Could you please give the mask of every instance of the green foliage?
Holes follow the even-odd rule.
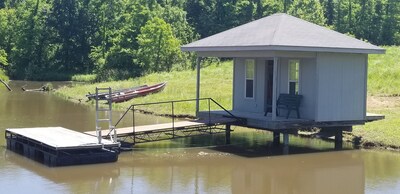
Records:
[[[138,41],[139,47],[137,55],[141,65],[145,69],[150,72],[170,71],[172,68],[172,64],[177,63],[181,58],[179,46],[180,46],[179,40],[174,37],[171,26],[161,19],[156,17],[155,19],[149,20],[145,26],[141,28],[141,34],[137,37]]]
[[[319,1],[317,0],[294,0],[290,7],[288,11],[289,14],[294,16],[305,20],[319,25],[324,25],[326,21],[324,14],[323,8]]]
[[[96,79],[96,75],[94,74],[76,74],[78,75],[74,75],[71,77],[71,81],[84,82],[89,82],[87,83],[94,82]]]
[[[2,66],[4,67],[8,65],[7,54],[5,51],[6,50],[0,49],[0,67]]]
[[[7,81],[9,80],[8,76],[6,75],[4,70],[2,69],[0,69],[0,80]]]
[[[113,80],[134,78],[153,71],[176,70],[182,70],[194,68],[194,53],[182,53],[176,49],[199,38],[203,38],[265,16],[280,12],[285,12],[318,24],[327,26],[340,32],[353,35],[357,38],[366,40],[374,44],[383,45],[400,45],[400,1],[396,0],[220,0],[116,0],[112,1],[102,0],[26,0],[22,1],[8,0],[0,0],[0,50],[4,50],[0,56],[2,62],[7,61],[9,65],[4,71],[13,79],[28,79],[32,80],[55,79],[59,80],[68,79],[75,74],[96,74],[97,80]],[[171,38],[165,39],[160,39],[160,35],[148,33],[156,28],[150,28],[149,21],[155,22],[155,18],[163,20],[167,27],[156,26]],[[162,44],[158,45],[156,40],[163,40]]]

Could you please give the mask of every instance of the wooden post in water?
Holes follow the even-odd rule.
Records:
[[[283,139],[284,145],[283,154],[287,155],[289,152],[289,135],[288,133],[284,133],[283,135]]]
[[[280,144],[280,133],[278,132],[273,132],[273,145],[275,146],[279,146]]]
[[[335,150],[341,150],[343,146],[343,131],[342,129],[338,129],[337,131],[336,129],[335,140]]]
[[[230,138],[231,132],[230,134],[231,130],[231,125],[227,124],[226,127],[226,144],[230,144],[231,140],[230,142]]]

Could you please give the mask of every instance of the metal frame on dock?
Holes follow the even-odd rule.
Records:
[[[229,143],[230,137],[230,125],[237,124],[244,121],[231,113],[212,98],[202,98],[200,99],[194,99],[170,101],[136,104],[131,105],[124,113],[114,126],[117,126],[125,117],[128,112],[132,111],[132,127],[120,128],[116,129],[118,137],[127,139],[130,138],[133,144],[156,141],[167,140],[176,138],[196,136],[203,135],[207,135],[226,132],[227,143]],[[171,108],[171,114],[165,114],[171,117],[171,122],[169,123],[137,126],[135,122],[135,111],[140,110],[135,107],[141,106],[158,105],[161,104],[170,104]],[[208,114],[208,118],[198,119],[194,119],[190,121],[177,121],[177,116],[175,113],[175,107],[177,103],[188,102],[198,102],[200,101],[207,101]],[[211,116],[211,103],[213,103],[226,112],[227,116],[223,117],[213,118]],[[105,133],[102,133],[104,138],[107,138],[109,134]],[[92,130],[91,132],[85,132],[93,136],[95,134]]]

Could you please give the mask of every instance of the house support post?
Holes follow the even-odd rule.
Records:
[[[280,144],[280,133],[278,132],[273,132],[273,145],[275,146],[279,146]]]
[[[285,155],[289,153],[289,135],[288,133],[284,133],[283,136],[284,147],[283,150],[283,154],[285,154]]]
[[[200,90],[200,74],[201,58],[199,57],[197,57],[196,64],[197,75],[196,84],[196,117],[200,116],[199,115],[199,106]]]
[[[277,70],[278,62],[278,57],[274,57],[273,72],[273,81],[272,98],[272,120],[276,120],[276,111],[277,103],[276,105],[277,97],[277,80],[278,68]]]
[[[341,150],[343,146],[343,130],[341,129],[339,130],[337,130],[335,134],[335,149],[337,150]]]
[[[226,137],[226,144],[230,144],[231,140],[231,125],[227,124],[226,127],[226,135],[225,133]]]

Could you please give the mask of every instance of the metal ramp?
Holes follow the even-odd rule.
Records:
[[[203,135],[207,135],[219,133],[226,133],[226,142],[229,143],[230,139],[231,125],[239,124],[245,121],[235,116],[211,98],[198,99],[198,100],[207,102],[208,111],[211,112],[210,107],[212,103],[223,110],[227,112],[228,116],[212,118],[210,113],[207,118],[200,118],[188,120],[179,120],[177,121],[174,108],[177,103],[196,101],[196,99],[185,100],[138,104],[131,105],[125,112],[115,125],[116,127],[127,114],[128,112],[132,111],[132,120],[133,122],[131,127],[117,128],[114,132],[114,138],[117,137],[123,139],[123,141],[132,143],[133,144],[166,140],[184,137],[189,137]],[[135,123],[135,111],[140,110],[135,107],[141,106],[154,105],[158,105],[161,104],[170,104],[171,110],[170,119],[171,117],[172,122],[159,124],[137,126]],[[102,131],[91,131],[85,133],[95,135],[101,134],[103,138],[108,138],[111,131],[104,130]]]
[[[117,143],[117,134],[115,128],[112,124],[112,101],[111,97],[112,95],[112,91],[111,87],[105,88],[100,88],[96,87],[95,99],[96,105],[96,133],[94,134],[98,139],[98,143],[101,144],[102,142],[103,135],[102,134],[103,131],[101,127],[101,123],[105,122],[108,123],[108,130],[107,136],[108,134],[109,138],[113,143]],[[102,101],[107,101],[107,107],[100,107],[99,102]],[[101,93],[108,93],[108,95],[106,95],[106,98],[100,98],[99,95]],[[104,113],[105,117],[101,117],[101,116],[102,111]]]

